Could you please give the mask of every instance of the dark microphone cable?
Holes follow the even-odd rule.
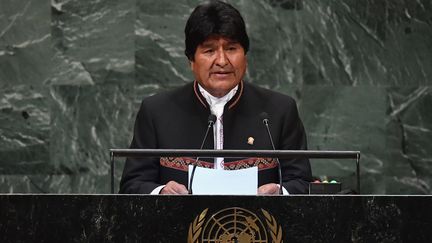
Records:
[[[271,143],[273,150],[276,150],[274,145],[271,133],[269,127],[269,122],[268,115],[266,112],[262,112],[260,115],[261,118],[264,125],[265,125],[267,133]],[[279,185],[279,194],[282,195],[283,193],[282,186],[282,182],[281,165],[278,157],[276,160],[278,164]]]
[[[214,114],[210,114],[208,118],[208,125],[201,145],[200,150],[202,150],[208,135],[210,128],[212,128],[216,120],[216,116]],[[200,157],[197,157],[193,166],[192,173],[191,171],[191,176],[189,181],[188,192],[190,194],[192,194],[192,185],[195,172],[199,158]]]

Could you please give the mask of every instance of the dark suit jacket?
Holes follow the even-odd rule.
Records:
[[[302,150],[307,149],[305,132],[297,110],[296,103],[291,97],[247,83],[241,82],[236,94],[225,106],[223,116],[224,140],[223,145],[225,149],[272,149],[271,144],[260,114],[264,112],[268,113],[271,131],[276,149],[295,150]],[[199,149],[207,127],[210,110],[205,99],[198,90],[198,84],[194,82],[171,91],[158,94],[144,99],[142,103],[135,122],[134,135],[130,148],[151,149]],[[183,184],[187,187],[187,165],[195,163],[193,158],[171,158],[149,159],[127,159],[120,185],[120,193],[149,193],[158,186],[173,180]],[[309,161],[305,159],[293,159],[289,160],[281,160],[283,184],[290,194],[307,193],[308,183],[311,179],[311,170]],[[225,166],[232,170],[256,165],[259,169],[258,182],[260,186],[267,183],[278,183],[277,163],[273,159],[253,158],[232,160],[225,158]],[[204,144],[204,149],[213,149],[213,131],[211,130]],[[213,159],[205,161],[200,160],[199,166],[212,167]],[[248,137],[254,137],[253,145],[248,144]]]

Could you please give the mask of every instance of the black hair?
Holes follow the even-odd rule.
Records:
[[[202,4],[196,7],[191,14],[185,26],[185,54],[189,60],[194,60],[195,51],[199,45],[212,35],[219,35],[240,43],[246,54],[249,48],[249,39],[246,30],[245,23],[239,11],[229,4],[218,0],[214,0],[207,3]]]

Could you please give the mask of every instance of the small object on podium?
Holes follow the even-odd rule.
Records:
[[[330,183],[326,180],[325,180],[321,182],[318,180],[313,181],[315,182],[309,183],[309,194],[337,194],[340,192],[341,192],[342,185],[341,183],[336,181],[337,180],[331,180]]]

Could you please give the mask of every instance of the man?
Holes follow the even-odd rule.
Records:
[[[249,40],[243,19],[238,11],[229,4],[219,1],[212,1],[195,8],[188,20],[185,29],[185,53],[189,60],[191,69],[195,77],[195,81],[177,89],[149,97],[143,100],[135,122],[134,136],[130,148],[149,149],[199,149],[208,123],[209,114],[214,114],[217,118],[216,122],[204,144],[204,149],[272,149],[269,137],[260,117],[260,113],[267,112],[271,125],[271,131],[276,149],[297,150],[307,149],[306,137],[294,100],[287,96],[246,83],[243,79],[247,65],[247,52],[249,48]],[[193,158],[161,158],[159,159],[127,159],[120,186],[120,193],[183,194],[187,194],[188,165],[196,163]],[[269,158],[253,158],[241,159],[217,158],[197,161],[199,166],[217,169],[237,169],[258,166],[258,194],[279,194],[278,178],[277,161]],[[308,183],[311,179],[311,171],[308,159],[281,160],[284,194],[307,193]]]

